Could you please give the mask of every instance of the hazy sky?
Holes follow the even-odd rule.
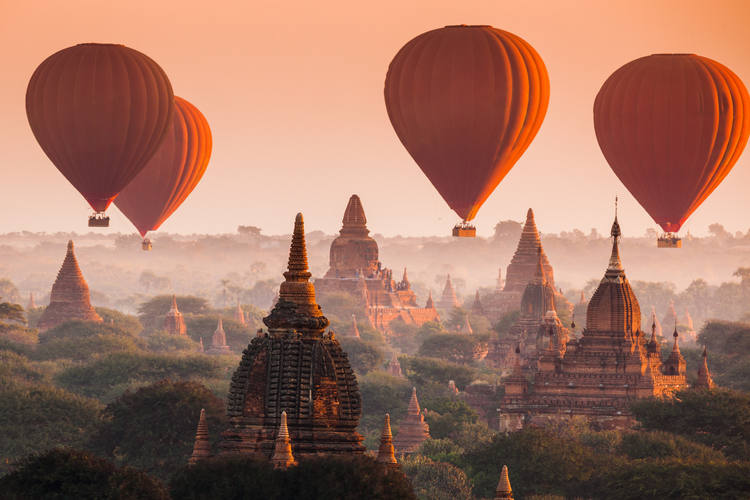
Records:
[[[308,230],[337,231],[349,194],[360,194],[372,229],[383,234],[445,235],[457,219],[415,164],[393,132],[383,104],[383,84],[389,62],[403,44],[424,31],[452,24],[489,24],[521,36],[536,48],[548,68],[551,87],[550,109],[535,141],[478,213],[478,232],[487,236],[498,219],[522,219],[528,206],[535,209],[540,230],[550,233],[573,228],[609,230],[614,194],[621,197],[621,220],[625,234],[642,234],[647,227],[657,227],[614,176],[599,150],[592,125],[592,102],[603,81],[619,66],[644,54],[691,51],[720,61],[750,85],[750,0],[511,1],[431,0],[360,2],[293,1],[282,2],[49,0],[32,2],[0,0],[0,127],[2,179],[0,186],[0,232],[24,229],[35,231],[85,231],[89,206],[52,165],[36,143],[25,117],[24,98],[28,79],[38,64],[55,51],[80,42],[119,42],[152,56],[168,73],[175,92],[200,108],[211,124],[214,142],[212,159],[205,176],[192,195],[162,228],[172,232],[232,232],[240,224],[260,225],[266,233],[290,233],[295,212],[304,211]],[[732,231],[750,228],[748,185],[750,178],[750,152],[746,151],[724,182],[693,215],[684,228],[703,234],[708,224],[719,221]],[[128,231],[133,228],[112,206],[112,231]]]

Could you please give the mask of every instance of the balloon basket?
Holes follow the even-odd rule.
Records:
[[[465,237],[472,238],[476,237],[476,227],[469,223],[464,221],[455,225],[452,231],[452,237]]]
[[[682,248],[682,241],[680,237],[673,233],[666,233],[659,237],[657,241],[657,248]]]
[[[142,243],[141,247],[143,251],[151,251],[152,249],[152,243],[150,239],[147,238],[143,240]]]
[[[88,222],[88,227],[109,227],[110,218],[102,212],[97,212],[89,217]]]

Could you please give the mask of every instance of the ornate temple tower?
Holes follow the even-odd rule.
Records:
[[[222,454],[240,453],[269,458],[274,450],[277,431],[280,425],[282,412],[286,412],[289,435],[295,457],[326,455],[363,454],[362,437],[356,431],[361,412],[361,400],[357,382],[346,355],[332,333],[326,334],[325,330],[329,323],[316,303],[314,286],[309,280],[311,275],[308,269],[302,214],[297,214],[285,280],[281,285],[278,303],[264,320],[269,332],[253,339],[243,353],[242,359],[232,378],[227,406],[230,426],[224,433],[220,446]]]
[[[390,375],[396,377],[403,378],[403,374],[401,366],[397,356],[396,352],[394,351],[389,362],[387,366],[386,372]]]
[[[500,429],[505,431],[519,428],[530,423],[542,424],[549,421],[581,414],[601,426],[617,427],[630,425],[632,418],[629,409],[630,402],[635,399],[656,396],[669,396],[676,390],[686,387],[684,364],[676,339],[671,358],[662,364],[658,342],[652,332],[652,341],[647,341],[641,329],[641,312],[638,302],[626,277],[619,253],[620,227],[616,217],[611,230],[613,241],[612,252],[603,278],[588,304],[586,325],[581,338],[568,341],[560,353],[560,342],[550,336],[547,350],[539,354],[539,369],[534,375],[533,389],[523,394],[516,390],[520,384],[506,385],[506,393],[500,408]]]
[[[226,334],[223,328],[223,323],[221,318],[219,318],[217,323],[217,327],[215,331],[212,336],[212,341],[210,346],[208,349],[208,354],[213,354],[217,355],[224,354],[228,354],[232,352],[226,341]]]
[[[182,314],[178,308],[175,294],[172,297],[172,304],[164,320],[163,328],[168,334],[186,336],[186,325]]]
[[[416,388],[413,388],[411,398],[407,410],[407,414],[401,422],[398,433],[393,443],[396,449],[399,454],[406,454],[415,452],[424,441],[430,437],[428,424],[424,420],[424,415],[422,415],[416,392]]]
[[[46,331],[65,322],[73,320],[102,322],[102,318],[98,315],[90,302],[90,295],[89,288],[82,274],[75,255],[73,240],[68,242],[66,255],[51,290],[50,301],[37,324],[37,328],[41,331]]]
[[[197,427],[193,451],[188,463],[192,465],[200,461],[211,457],[211,447],[208,434],[208,429],[205,414],[205,409],[201,409],[198,426]]]
[[[398,464],[395,455],[394,446],[392,440],[392,435],[390,423],[390,416],[387,412],[384,419],[384,425],[381,434],[380,443],[376,460],[377,462],[382,463],[391,468],[397,468]]]
[[[538,253],[541,252],[545,277],[554,290],[554,272],[543,249],[535,222],[533,210],[529,207],[526,219],[516,251],[507,269],[504,292],[523,292],[526,285],[534,275],[537,265]]]

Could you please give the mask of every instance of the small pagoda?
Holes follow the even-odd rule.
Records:
[[[451,280],[450,274],[448,274],[445,283],[441,297],[437,304],[438,308],[445,311],[449,311],[460,306],[461,305],[457,297],[455,289]]]
[[[183,336],[187,336],[185,321],[183,315],[178,308],[175,295],[173,295],[170,309],[167,313],[164,320],[163,327],[164,331],[171,335]]]
[[[223,324],[222,317],[218,319],[217,327],[212,336],[212,341],[207,351],[208,354],[219,355],[226,354],[230,354],[231,350],[226,341],[226,334],[223,328]]]
[[[296,459],[314,456],[363,454],[365,450],[361,443],[363,438],[356,430],[361,414],[361,399],[356,378],[345,353],[333,334],[325,331],[329,323],[316,302],[315,287],[310,283],[302,213],[296,217],[285,280],[280,287],[279,299],[270,314],[262,320],[269,329],[255,337],[244,351],[240,364],[232,378],[227,404],[230,427],[221,434],[220,454],[246,454],[269,459],[274,452],[277,432],[282,422],[282,413],[286,413],[289,438]]]
[[[50,303],[45,309],[37,324],[37,328],[42,332],[48,330],[68,321],[82,321],[103,322],[102,318],[96,312],[90,301],[90,291],[81,271],[74,252],[74,244],[71,239],[68,243],[66,255],[50,292]]]
[[[425,421],[417,397],[416,388],[413,388],[411,398],[407,410],[407,414],[401,422],[399,428],[398,433],[393,442],[396,452],[401,455],[415,452],[424,441],[430,438],[429,427]]]

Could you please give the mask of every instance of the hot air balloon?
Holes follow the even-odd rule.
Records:
[[[175,110],[172,116],[172,122],[160,147],[141,172],[120,193],[114,203],[134,225],[144,239],[142,246],[144,250],[151,250],[151,242],[145,238],[147,232],[155,230],[174,212],[194,189],[202,177],[208,165],[212,147],[211,132],[207,121],[197,108],[182,98],[175,96]]]
[[[686,220],[723,180],[737,161],[747,142],[750,129],[750,101],[745,86],[731,70],[714,60],[693,54],[656,54],[631,61],[614,72],[606,81],[596,97],[593,110],[595,131],[600,148],[615,174],[654,220],[666,233],[659,238],[658,247],[678,247],[682,244],[676,233]]]
[[[44,60],[34,72],[28,85],[26,96],[27,117],[33,133],[43,150],[58,169],[84,197],[96,213],[89,220],[89,226],[108,226],[109,219],[104,212],[116,196],[140,171],[158,148],[170,122],[173,109],[173,94],[171,84],[161,67],[146,55],[123,45],[86,43],[63,49]]]
[[[488,26],[461,26],[448,26],[421,34],[402,47],[390,64],[385,82],[384,96],[388,115],[397,135],[409,153],[447,203],[464,220],[454,228],[454,236],[475,236],[475,229],[470,223],[481,206],[531,143],[543,121],[549,100],[549,80],[543,61],[534,49],[523,39],[511,33]]]

